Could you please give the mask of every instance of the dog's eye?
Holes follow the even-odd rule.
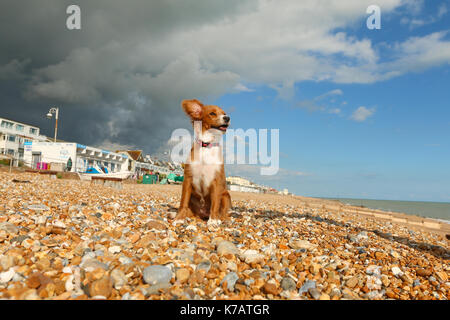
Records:
[[[216,116],[216,113],[215,112],[211,112],[210,115],[212,116]]]

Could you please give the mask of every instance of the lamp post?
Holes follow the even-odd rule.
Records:
[[[53,108],[51,108],[47,114],[47,118],[50,119],[52,118],[52,114],[55,114],[55,127],[54,142],[56,142],[57,134],[58,124],[58,120],[59,108],[55,107]]]

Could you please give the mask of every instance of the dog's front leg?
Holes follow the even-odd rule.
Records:
[[[226,190],[224,190],[221,195],[220,199],[221,203],[220,208],[220,212],[221,220],[224,221],[228,219],[229,219],[229,212],[231,205],[231,198],[229,192]]]
[[[184,219],[188,217],[192,217],[194,215],[189,207],[189,203],[191,198],[192,188],[191,178],[185,176],[182,187],[182,193],[181,197],[180,206],[178,210],[177,216],[175,217],[175,221],[183,220]]]
[[[208,226],[217,227],[221,222],[220,210],[221,200],[221,194],[220,189],[217,184],[213,182],[211,185],[210,193],[211,197],[211,203],[210,214],[208,222]]]

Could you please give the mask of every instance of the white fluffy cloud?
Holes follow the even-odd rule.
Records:
[[[309,112],[324,112],[330,114],[340,114],[341,110],[342,109],[332,106],[336,102],[334,97],[341,96],[345,93],[340,89],[334,89],[318,96],[310,100],[303,100],[296,103],[296,107],[307,110]]]
[[[447,5],[446,3],[441,3],[437,9],[437,11],[430,14],[426,16],[419,16],[419,14],[423,5],[423,0],[413,12],[416,15],[411,17],[407,16],[401,18],[400,22],[405,25],[408,25],[410,30],[440,21],[448,12]]]
[[[361,106],[355,110],[351,116],[351,119],[358,122],[362,122],[366,120],[368,118],[372,116],[375,112],[375,108],[371,108],[369,109],[363,106]]]

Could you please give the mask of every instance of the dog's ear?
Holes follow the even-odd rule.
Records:
[[[191,99],[193,100],[183,100],[181,104],[183,109],[188,116],[193,120],[201,120],[202,118],[203,108],[203,104],[199,101],[195,99]]]

